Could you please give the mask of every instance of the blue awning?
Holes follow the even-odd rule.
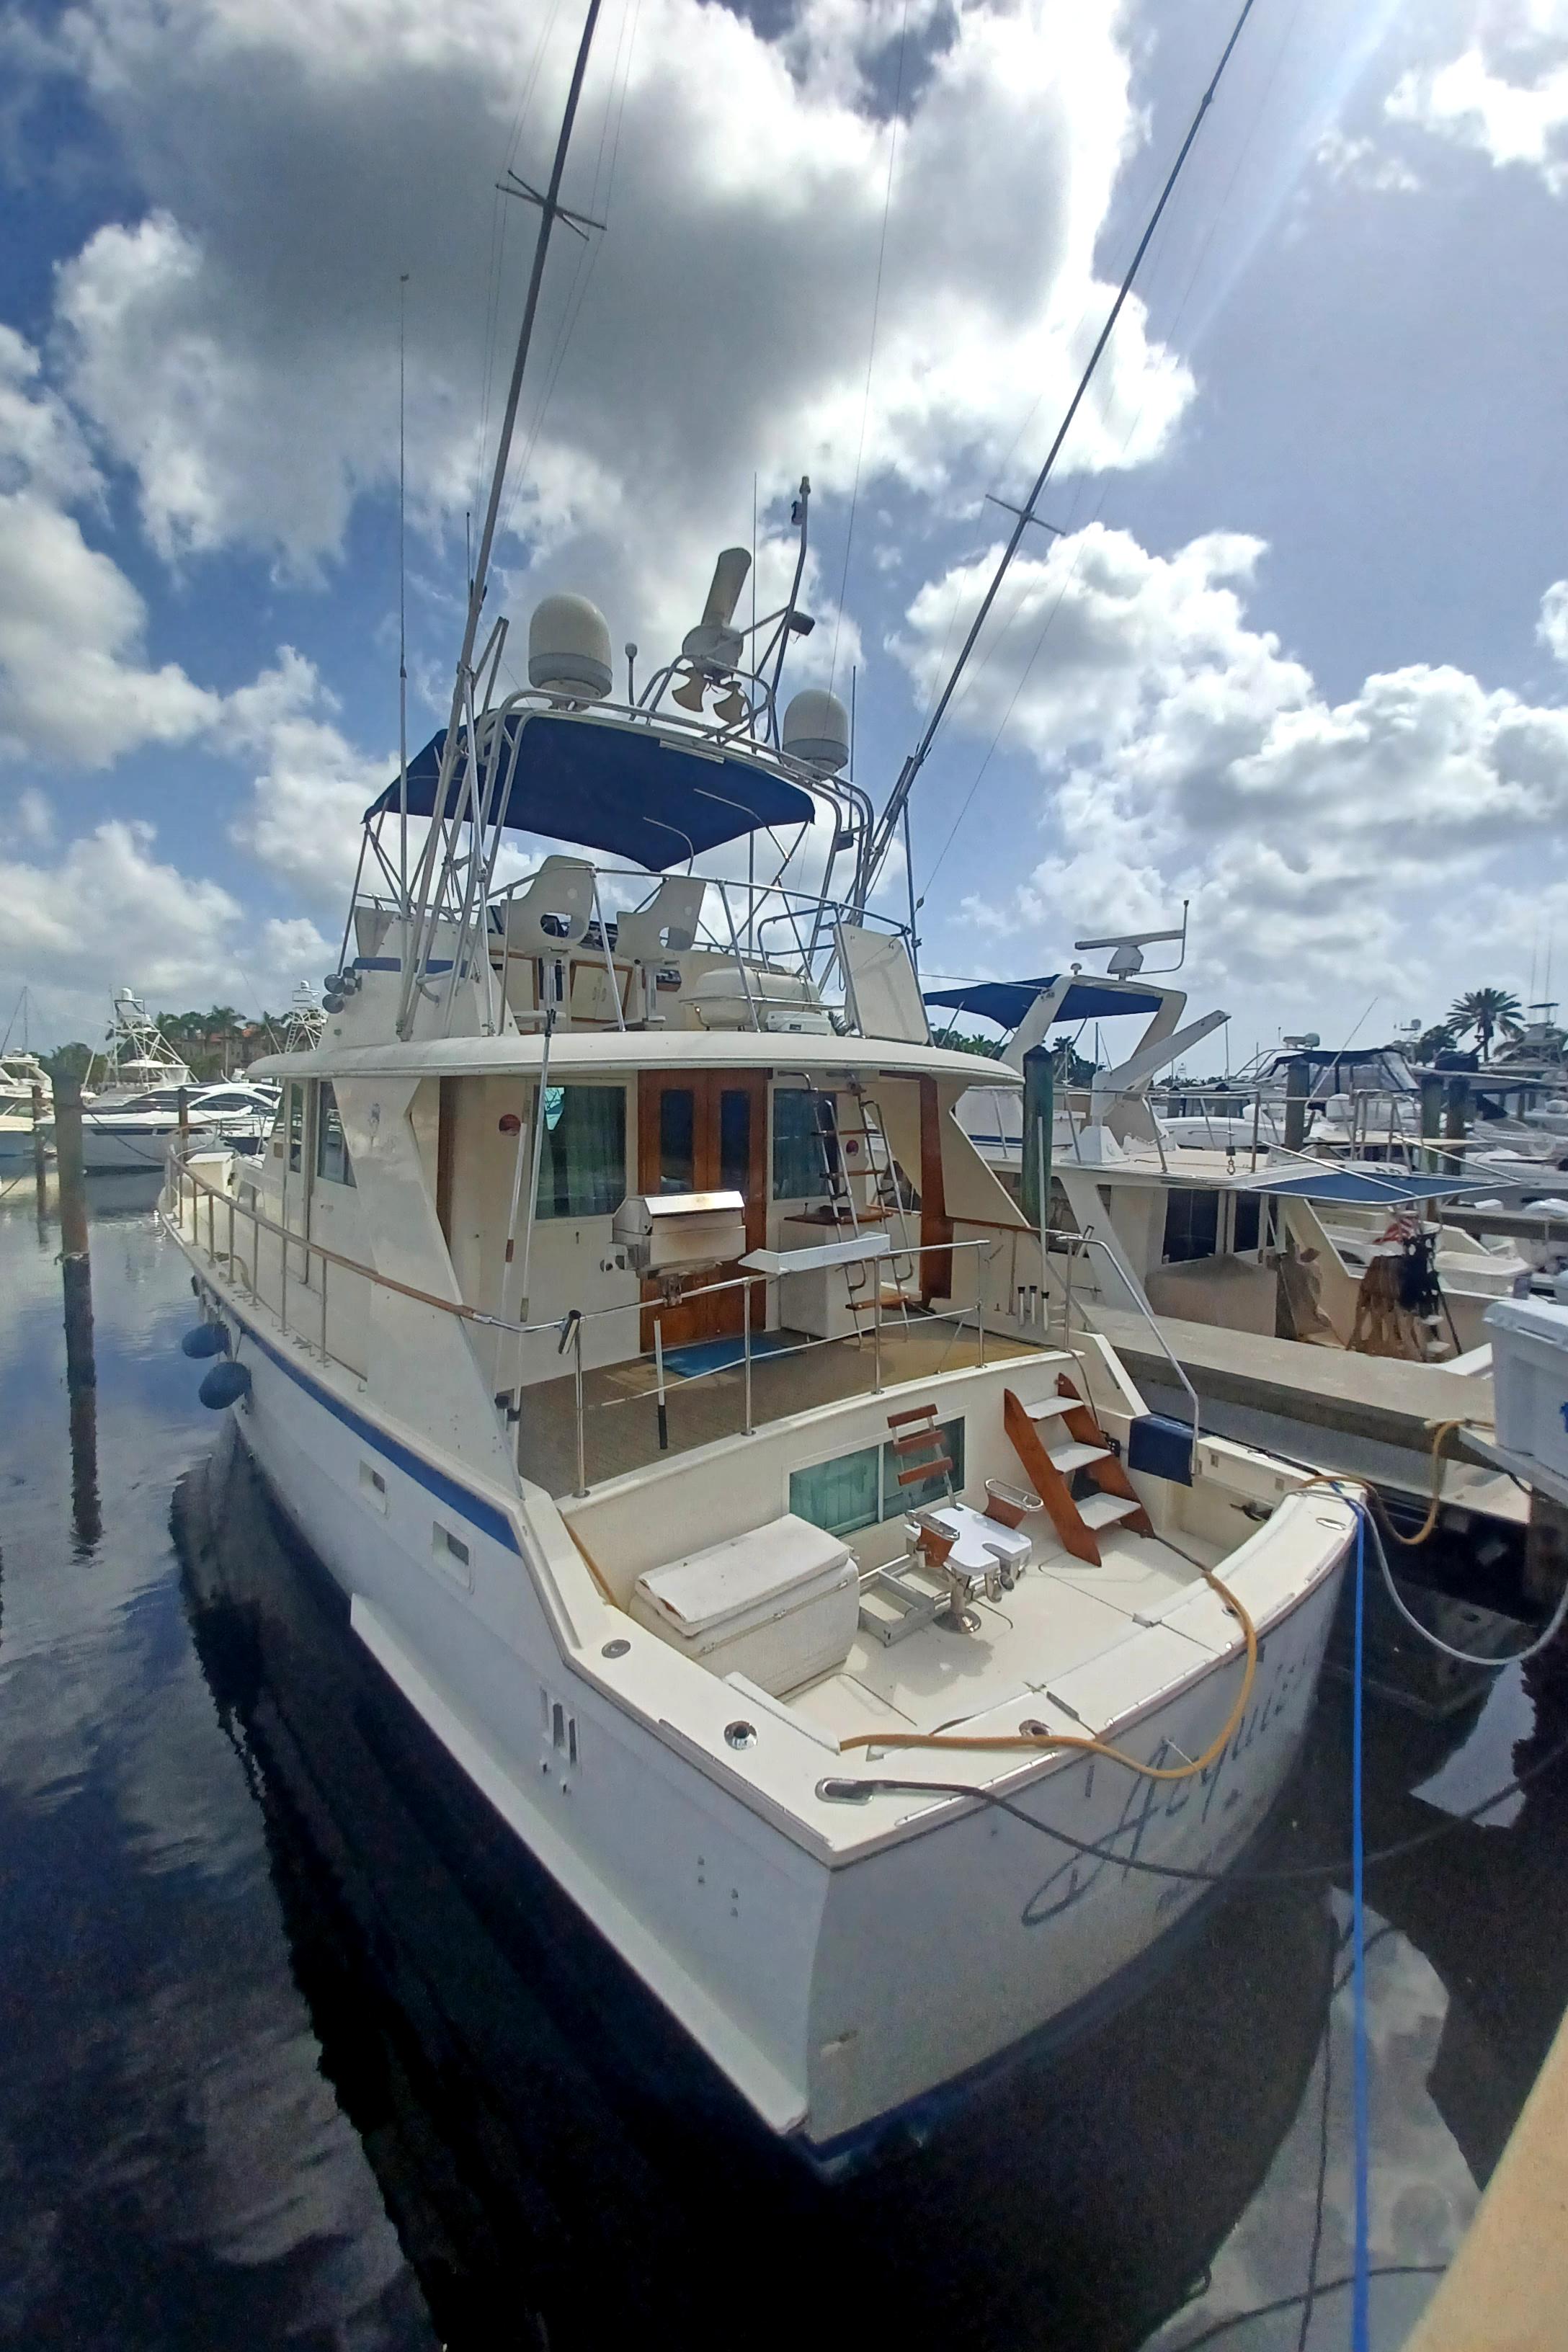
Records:
[[[816,811],[809,794],[784,778],[739,756],[698,750],[647,728],[546,712],[519,712],[507,719],[505,760],[523,731],[503,824],[618,856],[652,870],[662,869],[764,826],[785,828],[809,824]],[[432,814],[446,733],[444,729],[409,762],[408,812],[422,818]],[[395,779],[366,814],[397,811],[401,788]]]
[[[1384,1169],[1325,1163],[1321,1171],[1299,1171],[1272,1176],[1267,1170],[1237,1189],[1312,1201],[1388,1207],[1466,1192],[1479,1193],[1496,1187],[1482,1181],[1416,1172],[1393,1166]]]
[[[1058,976],[1014,982],[979,982],[957,988],[925,993],[926,1004],[975,1013],[1009,1031],[1017,1027],[1037,997],[1058,984]],[[1055,1016],[1055,1023],[1061,1024],[1156,1011],[1163,1000],[1162,991],[1134,985],[1119,985],[1092,978],[1075,980]]]

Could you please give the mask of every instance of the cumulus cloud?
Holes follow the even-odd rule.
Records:
[[[1568,581],[1559,581],[1552,583],[1543,593],[1536,631],[1537,640],[1547,647],[1557,660],[1568,663]]]
[[[251,805],[235,823],[234,835],[276,876],[294,886],[314,903],[337,912],[353,881],[363,812],[386,782],[389,762],[357,751],[334,722],[338,703],[321,680],[315,666],[293,648],[284,646],[275,666],[226,699],[218,742],[236,758],[259,753],[265,764],[254,775]]]
[[[564,236],[552,268],[521,421],[509,560],[545,565],[570,538],[575,575],[633,635],[684,628],[718,543],[749,535],[753,472],[765,511],[805,469],[822,491],[894,478],[929,496],[970,495],[1007,455],[1030,407],[1059,408],[1110,299],[1094,257],[1118,172],[1142,135],[1119,11],[1045,0],[953,11],[915,0],[900,121],[889,120],[884,81],[900,9],[811,0],[773,42],[735,12],[688,0],[605,11],[566,194],[610,227],[582,247]],[[558,24],[539,61],[540,16],[490,0],[460,0],[437,16],[384,0],[325,0],[310,11],[93,0],[64,18],[56,48],[118,132],[148,198],[143,216],[102,227],[59,275],[58,310],[72,394],[137,480],[147,531],[170,557],[246,543],[301,572],[338,552],[355,497],[395,476],[397,280],[407,271],[409,481],[427,524],[473,504],[487,352],[490,446],[533,222],[490,193],[503,163],[542,168],[574,31]],[[1181,362],[1150,339],[1134,300],[1064,467],[1137,465],[1163,447],[1193,390]],[[890,159],[894,163],[869,404],[866,401],[870,320]]]
[[[1470,47],[1441,65],[1414,69],[1403,76],[1385,103],[1388,114],[1487,156],[1496,168],[1518,163],[1536,170],[1553,196],[1568,194],[1568,6],[1561,0],[1511,0],[1511,4],[1486,10]]]
[[[42,383],[38,355],[18,334],[0,325],[0,751],[11,761],[29,759],[101,769],[141,743],[185,741],[211,723],[218,698],[197,686],[174,663],[151,669],[140,660],[147,616],[141,594],[111,559],[88,543],[72,507],[97,502],[102,487],[79,426],[64,402]]]
[[[1423,186],[1418,174],[1401,158],[1379,148],[1370,137],[1347,135],[1337,127],[1331,127],[1318,142],[1313,157],[1333,184],[1372,193],[1416,193]]]
[[[966,902],[963,916],[996,946],[1034,938],[1044,954],[1087,929],[1126,929],[1163,924],[1180,898],[1194,899],[1200,969],[1232,984],[1277,982],[1288,969],[1303,994],[1337,990],[1349,961],[1393,987],[1408,981],[1420,958],[1408,916],[1447,877],[1463,880],[1473,942],[1479,889],[1510,851],[1554,861],[1568,815],[1568,710],[1529,703],[1452,667],[1418,665],[1368,677],[1355,694],[1333,703],[1272,634],[1251,626],[1246,604],[1265,551],[1258,540],[1211,533],[1162,557],[1124,533],[1095,525],[1014,568],[1012,600],[954,716],[961,730],[1028,750],[1049,782],[1038,819],[1040,856],[1020,885]],[[973,610],[992,557],[921,592],[896,646],[922,688],[935,681],[951,616]],[[1542,635],[1563,632],[1568,593],[1560,583],[1543,600]]]
[[[33,995],[45,1032],[94,1040],[107,1021],[111,991],[127,982],[155,1004],[230,1002],[247,1007],[285,1003],[297,978],[319,978],[328,949],[312,924],[296,919],[250,927],[233,895],[210,879],[189,876],[157,855],[154,827],[143,822],[114,820],[74,839],[52,860],[42,859],[25,841],[0,836],[0,901],[8,910],[0,949],[0,989],[12,1002],[25,982]]]

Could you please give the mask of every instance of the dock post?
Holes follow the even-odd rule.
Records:
[[[1285,1146],[1289,1150],[1300,1152],[1305,1148],[1310,1078],[1310,1065],[1302,1056],[1295,1056],[1286,1065]]]
[[[1468,1101],[1469,1083],[1468,1076],[1460,1075],[1449,1076],[1446,1083],[1443,1129],[1445,1140],[1462,1141],[1466,1134],[1466,1115]],[[1459,1153],[1445,1153],[1442,1158],[1442,1173],[1461,1177],[1464,1171],[1464,1156]]]
[[[45,1145],[42,1130],[44,1113],[43,1089],[39,1082],[34,1081],[30,1088],[33,1131],[33,1153],[36,1184],[37,1213],[41,1223],[47,1218],[47,1169]]]
[[[85,1544],[96,1543],[102,1530],[97,1476],[96,1384],[89,1228],[87,1217],[79,1079],[68,1077],[55,1080],[55,1130],[61,1234],[61,1262],[72,1472],[73,1515],[79,1538]]]
[[[1536,1486],[1530,1491],[1523,1570],[1523,1586],[1526,1598],[1549,1612],[1555,1608],[1568,1579],[1568,1507]]]

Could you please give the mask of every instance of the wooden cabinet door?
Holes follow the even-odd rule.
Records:
[[[638,1190],[648,1196],[692,1192],[738,1191],[746,1202],[746,1249],[765,1244],[767,1203],[767,1104],[765,1078],[758,1072],[644,1072],[639,1082],[637,1169]],[[663,1343],[667,1349],[740,1333],[743,1324],[742,1293],[739,1289],[665,1307],[662,1317]],[[731,1264],[693,1276],[685,1287],[694,1290],[737,1276],[740,1268]],[[761,1329],[765,1312],[765,1286],[759,1282],[752,1289],[753,1327]],[[662,1298],[660,1283],[650,1276],[642,1285],[645,1301]],[[645,1351],[652,1349],[654,1318],[644,1314],[642,1341]]]

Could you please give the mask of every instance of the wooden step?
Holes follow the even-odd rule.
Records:
[[[1048,1458],[1060,1475],[1065,1477],[1092,1464],[1111,1458],[1109,1446],[1083,1442],[1076,1442],[1047,1449]]]
[[[1078,1507],[1080,1517],[1089,1529],[1100,1529],[1134,1516],[1141,1507],[1136,1496],[1124,1496],[1102,1491],[1080,1502]]]
[[[1029,1419],[1037,1423],[1063,1415],[1076,1409],[1075,1400],[1070,1397],[1056,1396],[1038,1403],[1025,1405],[1024,1410]]]

